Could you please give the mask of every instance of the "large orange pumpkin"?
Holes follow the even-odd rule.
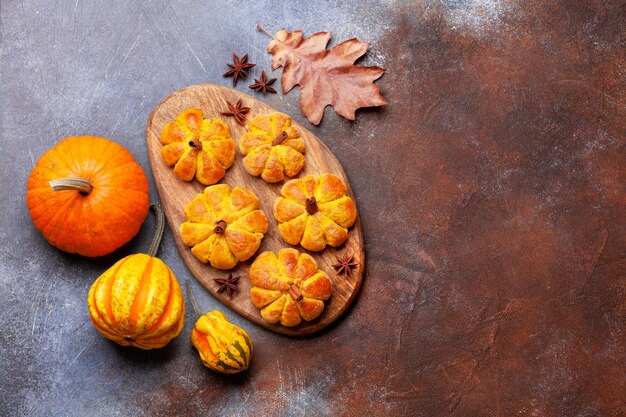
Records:
[[[108,254],[126,243],[137,234],[148,213],[149,205],[148,181],[143,170],[125,148],[107,139],[91,136],[67,137],[43,155],[31,172],[28,181],[27,204],[34,224],[50,244],[64,251],[92,257]]]

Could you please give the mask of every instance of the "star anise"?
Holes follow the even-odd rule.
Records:
[[[263,69],[260,79],[255,79],[255,83],[251,84],[249,88],[260,92],[265,95],[269,92],[275,94],[278,92],[271,86],[276,80],[276,77],[268,80],[265,72]]]
[[[246,78],[247,76],[247,70],[255,66],[257,64],[252,64],[247,62],[248,58],[248,54],[245,54],[240,60],[237,55],[233,53],[233,64],[227,63],[227,66],[232,68],[222,75],[226,77],[233,76],[233,86],[235,86],[237,82],[239,77]]]
[[[214,279],[214,283],[215,282],[220,285],[217,291],[218,294],[225,292],[228,294],[229,298],[232,298],[232,294],[238,291],[238,287],[237,287],[240,276],[233,277],[232,273],[226,278],[220,278]]]
[[[230,102],[226,101],[229,111],[221,112],[222,115],[227,116],[233,116],[238,124],[244,127],[246,120],[246,114],[250,111],[250,107],[242,107],[242,99],[239,99],[235,105],[231,104]]]
[[[338,275],[344,275],[349,276],[352,269],[356,269],[358,267],[358,263],[354,259],[354,255],[345,254],[341,256],[337,255],[336,258],[337,263],[332,265],[335,269]]]

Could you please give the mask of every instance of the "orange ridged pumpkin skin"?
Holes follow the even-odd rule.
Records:
[[[164,347],[170,340],[179,335],[183,327],[185,307],[181,288],[171,269],[159,259],[145,254],[134,254],[121,259],[98,278],[91,287],[88,297],[88,304],[91,320],[96,329],[105,337],[123,346],[134,346],[145,350]]]
[[[90,136],[65,138],[42,156],[32,170],[28,179],[26,201],[34,224],[50,244],[64,251],[90,257],[102,256],[112,252],[126,243],[137,234],[148,213],[149,205],[148,181],[143,170],[128,151],[118,144],[107,139]],[[48,182],[64,178],[87,178],[94,187],[87,196],[75,190],[54,191]]]

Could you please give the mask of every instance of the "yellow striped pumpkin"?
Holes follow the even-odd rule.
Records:
[[[191,334],[191,342],[198,351],[205,366],[218,372],[226,374],[233,374],[246,370],[249,366],[253,350],[252,342],[248,334],[241,328],[229,322],[220,311],[212,311],[206,313],[198,319]]]
[[[91,320],[96,329],[105,337],[123,346],[133,346],[144,349],[162,348],[172,339],[180,334],[183,327],[185,306],[181,288],[171,269],[158,258],[144,254],[134,254],[120,260],[98,278],[91,287],[88,297],[88,303]]]

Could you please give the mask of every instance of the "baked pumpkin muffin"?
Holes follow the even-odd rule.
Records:
[[[252,287],[250,294],[253,304],[259,309],[263,319],[271,323],[280,322],[281,325],[290,327],[298,325],[302,320],[311,321],[318,317],[324,309],[324,301],[330,298],[332,291],[332,285],[325,272],[319,269],[314,259],[309,255],[290,248],[280,249],[277,256],[274,252],[264,252],[257,257],[251,266],[249,276]]]
[[[279,223],[278,230],[283,239],[288,243],[292,245],[300,244],[303,248],[313,251],[321,251],[328,245],[336,247],[344,243],[348,237],[348,229],[355,223],[357,212],[355,203],[347,194],[347,187],[337,176],[330,174],[324,174],[318,177],[309,176],[299,179],[290,180],[284,184],[281,190],[281,195],[275,202],[273,209],[274,216]]]
[[[226,170],[233,164],[236,152],[235,143],[231,136],[227,125],[219,118],[205,119],[202,110],[195,108],[184,110],[175,120],[166,124],[161,133],[161,140],[163,145],[162,152],[163,159],[168,166],[174,166],[174,173],[184,181],[191,181],[194,177],[201,183],[205,185],[215,184],[224,177]]]
[[[244,188],[238,187],[231,188],[225,184],[218,184],[206,188],[203,194],[197,195],[185,208],[186,222],[182,223],[179,228],[180,235],[184,244],[190,247],[193,254],[202,262],[219,269],[233,269],[239,261],[244,261],[250,258],[259,248],[261,241],[268,229],[268,222],[264,213],[259,209],[260,205],[258,198],[250,191]]]
[[[248,131],[243,136],[239,143],[239,147],[244,157],[243,161],[246,171],[254,176],[261,176],[266,182],[271,183],[282,181],[285,176],[292,177],[299,173],[304,165],[305,144],[297,129],[291,126],[291,117],[281,113],[274,113],[270,115],[257,116],[248,123]]]

